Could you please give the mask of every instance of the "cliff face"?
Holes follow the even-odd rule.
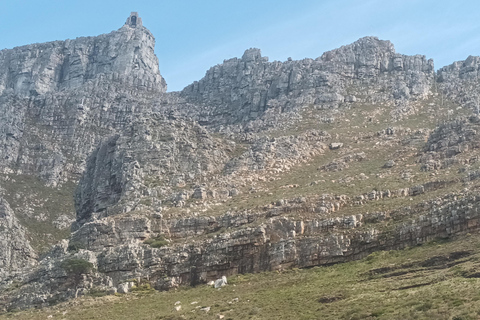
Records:
[[[0,243],[9,248],[0,254],[0,266],[11,266],[0,273],[0,308],[40,306],[97,290],[127,292],[133,277],[162,290],[185,284],[197,284],[231,274],[330,264],[360,258],[376,250],[394,249],[477,230],[480,226],[477,210],[479,175],[476,165],[479,157],[479,121],[463,98],[475,92],[476,58],[444,68],[435,78],[433,62],[422,56],[407,56],[396,53],[391,43],[370,36],[317,57],[300,61],[270,62],[256,49],[248,49],[241,59],[234,58],[210,69],[204,78],[179,92],[168,94],[153,51],[155,40],[135,12],[121,29],[106,35],[27,46],[0,52],[0,152],[0,181],[2,185],[0,207]],[[74,291],[62,262],[79,258],[92,263],[96,271],[85,274]],[[48,250],[35,247],[39,238],[56,245]],[[43,249],[42,259],[36,259],[35,250]],[[65,230],[71,225],[68,241]]]
[[[442,68],[438,72],[438,78],[440,82],[456,79],[460,79],[464,80],[471,79],[478,79],[479,75],[480,65],[480,57],[474,56],[469,56],[466,60],[462,61],[458,61],[451,64]]]
[[[422,244],[439,237],[450,237],[458,234],[477,231],[480,221],[477,209],[478,196],[469,195],[460,200],[455,197],[446,197],[405,210],[330,218],[297,219],[278,216],[271,217],[272,212],[241,214],[229,214],[219,217],[164,219],[161,215],[151,216],[139,213],[107,218],[87,223],[74,234],[69,244],[65,241],[52,248],[48,256],[22,281],[20,288],[0,294],[3,307],[26,307],[46,305],[51,301],[70,299],[79,294],[86,294],[91,288],[113,293],[118,289],[125,293],[131,285],[127,280],[133,278],[148,282],[156,289],[163,290],[182,285],[194,285],[215,279],[222,275],[279,270],[295,267],[299,268],[350,261],[364,257],[373,251],[398,249]],[[73,289],[60,262],[73,258],[89,261],[96,267],[96,272],[85,275],[80,291]],[[167,235],[173,241],[159,249],[141,243],[153,234]],[[387,230],[378,225],[379,221],[395,225]],[[73,244],[81,249],[77,251],[69,249]],[[404,217],[408,217],[407,222],[396,224]],[[226,228],[227,232],[215,234],[221,228]]]
[[[424,98],[430,91],[434,72],[433,61],[421,56],[407,56],[395,53],[392,43],[373,37],[365,37],[350,45],[325,53],[317,59],[305,59],[300,61],[268,62],[268,57],[262,57],[259,49],[251,49],[246,51],[241,59],[231,59],[208,70],[205,77],[185,88],[181,94],[190,102],[211,106],[200,120],[210,124],[220,123],[229,124],[256,119],[268,109],[275,106],[281,111],[298,110],[299,105],[330,105],[335,106],[350,101],[360,94],[359,87],[367,85],[385,93],[372,97],[378,101],[393,101],[397,99]]]
[[[118,30],[101,36],[31,45],[0,51],[0,108],[3,115],[0,142],[7,150],[7,155],[0,160],[2,171],[16,170],[25,173],[35,173],[50,184],[55,185],[64,181],[81,172],[83,168],[72,168],[85,160],[87,155],[106,133],[123,128],[140,100],[148,99],[149,93],[164,93],[167,87],[158,69],[158,60],[154,53],[155,40],[149,31],[140,23],[131,24],[131,18],[138,15],[132,14],[126,24]],[[141,93],[145,96],[135,101],[135,105],[125,105],[129,99]]]
[[[82,174],[87,157],[102,140],[128,129],[132,120],[140,113],[153,108],[148,101],[166,92],[166,85],[158,69],[158,60],[154,53],[155,40],[136,13],[132,13],[123,27],[111,33],[93,37],[31,45],[0,51],[0,186],[4,188],[5,198],[10,204],[10,208],[23,223],[28,226],[26,232],[33,238],[37,250],[45,250],[47,246],[64,236],[75,216],[72,189]],[[31,247],[25,238],[25,247]]]
[[[116,31],[96,37],[87,37],[70,40],[29,45],[0,51],[0,95],[11,89],[16,94],[22,96],[28,96],[44,94],[48,92],[77,88],[89,81],[103,75],[112,79],[124,78],[132,84],[149,88],[156,88],[161,91],[166,91],[166,84],[159,72],[158,65],[158,60],[154,54],[155,38],[141,23],[133,25],[130,18],[123,27]]]
[[[19,222],[15,216],[8,203],[4,199],[0,197],[0,244],[2,249],[0,252],[0,279],[5,279],[13,273],[18,272],[23,269],[28,270],[36,265],[38,257],[28,242],[25,229]]]
[[[142,119],[136,119],[127,135],[115,136],[101,144],[93,153],[88,160],[87,168],[78,186],[76,196],[77,228],[88,221],[93,220],[130,211],[139,210],[143,207],[161,211],[162,203],[169,201],[178,196],[175,192],[176,188],[199,184],[203,181],[207,181],[206,176],[220,173],[228,158],[226,149],[228,145],[221,140],[215,138],[199,125],[179,120],[174,121],[163,118],[157,114],[153,113]]]
[[[479,97],[480,87],[479,83],[480,57],[470,56],[466,60],[455,62],[438,70],[437,79],[438,86],[439,88],[445,96],[457,102],[474,110],[477,115],[480,111],[480,101]]]

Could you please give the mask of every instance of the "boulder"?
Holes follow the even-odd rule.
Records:
[[[227,278],[224,276],[222,276],[222,278],[216,280],[214,284],[214,288],[220,288],[226,285],[227,285]]]
[[[339,149],[343,147],[343,143],[330,143],[329,147],[332,151],[333,150]]]

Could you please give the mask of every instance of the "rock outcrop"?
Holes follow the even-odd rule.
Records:
[[[0,51],[0,95],[9,90],[20,96],[32,96],[44,94],[48,92],[77,88],[88,82],[101,76],[108,77],[113,80],[121,79],[133,85],[149,88],[157,88],[161,91],[166,91],[166,83],[159,73],[158,60],[154,53],[155,40],[153,36],[142,24],[136,13],[132,13],[127,22],[122,28],[111,33],[95,37],[86,37],[69,40],[29,45]],[[131,23],[133,17],[137,18],[139,23]]]
[[[433,62],[421,55],[407,56],[396,53],[392,44],[369,36],[313,59],[268,62],[258,49],[248,49],[240,59],[234,58],[210,69],[204,78],[179,92],[168,94],[154,54],[154,38],[134,12],[121,29],[102,36],[40,44],[0,51],[0,180],[8,203],[0,198],[0,242],[6,249],[0,255],[0,309],[39,307],[96,290],[127,293],[136,283],[147,282],[159,291],[185,284],[196,284],[239,273],[256,272],[343,262],[361,258],[376,250],[396,249],[480,229],[477,192],[462,190],[480,175],[458,167],[459,177],[432,178],[448,166],[473,164],[477,158],[457,157],[479,147],[476,136],[479,117],[470,116],[441,124],[432,110],[440,109],[436,85],[458,103],[475,89],[461,89],[457,81],[476,81],[478,58],[442,69],[435,79]],[[61,229],[74,219],[70,236],[55,245],[38,259],[28,240],[33,224],[19,224],[33,218],[45,224],[49,222]],[[89,269],[73,278],[65,264],[81,260]],[[68,214],[73,194],[57,194],[76,183],[75,199],[76,218]],[[26,184],[43,190],[31,196]],[[33,208],[46,208],[41,218]],[[412,118],[423,109],[421,121]],[[420,126],[422,121],[428,121],[429,129]],[[391,123],[407,119],[397,126]]]
[[[208,131],[198,125],[181,121],[175,121],[164,119],[158,114],[151,114],[143,119],[137,119],[128,132],[121,136],[117,135],[103,142],[93,153],[89,159],[86,171],[79,184],[76,200],[77,222],[79,226],[94,216],[95,219],[134,210],[142,204],[142,198],[146,196],[149,201],[149,205],[161,210],[162,201],[166,201],[173,188],[182,187],[188,184],[198,184],[207,180],[207,176],[221,172],[227,159],[226,144],[220,139],[213,138]]]
[[[23,270],[29,270],[37,264],[37,255],[32,248],[27,238],[25,229],[19,222],[15,216],[8,203],[4,199],[0,197],[0,246],[2,249],[0,252],[0,279],[4,279]]]
[[[126,24],[118,30],[101,36],[31,45],[0,51],[0,86],[1,127],[0,144],[5,149],[6,157],[0,157],[0,173],[18,172],[38,175],[49,184],[54,186],[69,179],[77,178],[83,169],[83,164],[87,156],[106,134],[115,134],[115,130],[123,130],[149,95],[165,92],[166,84],[158,69],[158,60],[154,53],[155,40],[150,32],[140,23],[132,24],[131,19],[138,16],[133,12]],[[136,99],[141,92],[143,97]]]
[[[466,60],[455,62],[438,70],[437,75],[437,85],[440,90],[445,96],[459,104],[471,108],[478,115],[480,112],[480,98],[479,94],[480,90],[479,76],[480,64],[480,57],[474,56],[469,56]]]
[[[75,240],[77,246],[87,248],[76,251],[69,250],[65,241],[53,248],[51,252],[12,293],[2,296],[2,308],[40,306],[74,297],[80,293],[84,294],[91,288],[101,288],[106,291],[114,292],[116,287],[121,287],[132,278],[147,280],[157,289],[166,289],[183,284],[194,284],[216,279],[221,275],[284,269],[294,267],[305,267],[350,261],[364,257],[373,251],[399,249],[424,243],[438,237],[447,237],[459,233],[472,232],[478,229],[480,221],[479,213],[475,208],[478,204],[478,195],[461,195],[462,199],[452,196],[423,203],[413,209],[420,216],[386,230],[367,224],[397,220],[412,215],[412,208],[407,208],[389,213],[375,213],[367,215],[354,215],[341,218],[321,218],[302,220],[280,217],[269,218],[257,226],[251,223],[262,219],[261,215],[244,220],[239,219],[237,229],[195,242],[182,241],[157,248],[141,243],[155,230],[154,224],[144,224],[148,219],[141,215],[114,216],[85,224],[73,237],[70,243]],[[75,290],[69,285],[69,281],[61,262],[69,259],[80,259],[91,262],[98,272],[84,276],[81,286]],[[187,223],[197,235],[205,234],[210,229],[201,227],[202,218],[193,218]],[[180,222],[164,220],[160,222],[166,228],[161,232],[167,235],[169,226],[174,226]],[[218,219],[211,217],[208,223],[226,221],[224,216]]]
[[[27,235],[34,238],[33,244],[36,250],[41,250],[63,236],[74,219],[72,185],[78,182],[85,167],[87,158],[100,142],[128,129],[137,117],[153,108],[151,101],[165,93],[166,84],[158,69],[158,60],[154,53],[155,40],[152,34],[144,27],[137,13],[132,13],[123,27],[116,31],[96,37],[86,37],[70,40],[29,45],[0,51],[0,185],[4,190],[12,211],[5,223],[14,228],[20,227],[18,220],[26,226],[18,236]],[[18,241],[8,242],[9,247],[5,251],[21,255],[23,251],[18,249]],[[30,246],[25,245],[25,259],[31,259]],[[3,276],[10,269],[2,268]],[[43,241],[36,238],[41,232]],[[23,263],[19,257],[19,266]],[[17,265],[11,262],[12,268]]]
[[[296,109],[300,106],[312,104],[331,107],[347,102],[357,101],[355,95],[362,95],[360,87],[367,85],[378,90],[368,99],[382,101],[399,99],[424,98],[430,91],[434,76],[433,61],[421,56],[407,56],[395,53],[392,43],[373,37],[365,37],[350,45],[325,53],[317,59],[305,59],[300,61],[268,62],[268,57],[262,57],[259,49],[250,49],[245,52],[241,59],[233,58],[208,70],[205,77],[185,88],[181,93],[190,103],[213,106],[200,115],[201,123],[213,125],[243,122],[257,118],[270,108],[276,108],[277,113]]]
[[[453,64],[443,67],[438,71],[438,82],[446,82],[452,80],[460,79],[465,80],[475,80],[479,78],[480,72],[480,57],[476,56],[469,56],[466,60],[454,62]]]
[[[431,171],[449,167],[455,164],[463,163],[467,164],[472,163],[477,161],[477,157],[470,158],[467,152],[480,148],[480,138],[477,133],[479,129],[480,120],[478,116],[472,116],[468,118],[458,118],[439,125],[430,135],[425,147],[425,153],[421,156],[420,161],[423,164],[422,169],[426,171]]]

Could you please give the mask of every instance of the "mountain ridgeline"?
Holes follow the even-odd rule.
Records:
[[[120,29],[100,36],[30,45],[0,51],[0,245],[0,307],[3,311],[43,306],[93,292],[124,293],[143,282],[160,291],[183,285],[194,285],[236,274],[317,266],[359,259],[379,250],[399,249],[479,229],[480,174],[479,57],[471,57],[435,71],[433,61],[421,55],[409,56],[396,53],[392,43],[369,36],[313,59],[268,62],[258,49],[247,49],[241,58],[229,59],[207,71],[205,77],[178,92],[168,92],[154,53],[155,38],[145,27],[135,11]],[[72,261],[87,261],[92,267],[73,279],[66,265]]]

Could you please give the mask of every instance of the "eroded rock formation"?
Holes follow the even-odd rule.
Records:
[[[181,94],[190,102],[211,106],[199,120],[207,124],[232,123],[257,119],[261,115],[269,108],[275,108],[279,111],[296,110],[301,106],[310,104],[336,106],[342,103],[356,101],[355,94],[362,94],[354,89],[363,85],[378,88],[377,92],[369,98],[379,101],[416,98],[425,98],[430,91],[434,73],[433,61],[421,56],[407,56],[395,53],[393,45],[388,41],[382,41],[375,37],[365,37],[352,44],[325,53],[317,59],[305,59],[300,61],[268,62],[268,57],[262,57],[259,49],[250,49],[245,52],[241,59],[233,58],[208,70],[205,77],[184,89]],[[232,116],[225,118],[225,113]]]
[[[197,284],[234,274],[336,263],[361,258],[376,250],[387,250],[425,243],[431,239],[475,231],[479,228],[478,193],[467,190],[480,175],[468,167],[476,162],[477,138],[478,117],[472,114],[452,120],[454,113],[467,110],[473,100],[465,98],[476,92],[478,58],[470,58],[434,73],[433,61],[421,56],[407,56],[396,53],[392,44],[369,36],[313,59],[270,63],[257,49],[248,49],[243,55],[211,68],[204,78],[179,92],[167,93],[154,51],[154,38],[134,12],[122,28],[107,35],[33,45],[0,51],[0,131],[0,181],[3,189],[0,201],[0,242],[6,249],[0,255],[0,309],[37,307],[97,290],[126,293],[136,278],[162,290],[185,284]],[[95,271],[86,272],[74,283],[63,265],[73,258],[91,263]],[[38,258],[29,241],[42,232],[51,235],[49,243],[57,243]],[[34,221],[60,229],[73,222],[68,240],[35,229]],[[68,211],[74,195],[76,218]],[[441,170],[455,166],[457,176]],[[60,194],[75,183],[76,192]],[[456,106],[443,117],[439,112]]]
[[[37,257],[28,240],[25,229],[19,222],[15,216],[8,203],[4,199],[0,197],[0,246],[2,249],[0,252],[0,279],[4,279],[21,270],[28,270],[34,267],[37,263]]]

